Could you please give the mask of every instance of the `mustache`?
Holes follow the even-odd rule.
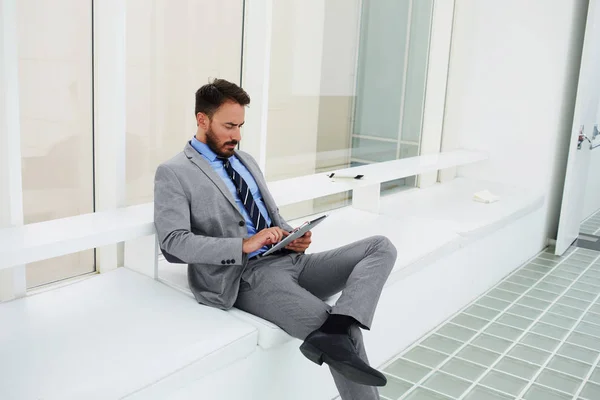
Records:
[[[224,145],[237,145],[239,142],[237,140],[234,140],[224,143]]]

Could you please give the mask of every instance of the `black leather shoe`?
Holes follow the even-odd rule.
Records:
[[[350,380],[360,384],[372,386],[385,386],[387,382],[386,378],[382,373],[371,367],[360,358],[348,334],[336,334],[326,333],[316,330],[308,336],[300,347],[301,352],[310,360],[319,365],[325,363],[345,377]]]

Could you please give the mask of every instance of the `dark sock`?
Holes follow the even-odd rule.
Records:
[[[319,329],[321,331],[326,333],[339,334],[347,333],[349,328],[352,324],[357,323],[357,320],[352,317],[344,315],[336,314],[330,314],[325,322]]]

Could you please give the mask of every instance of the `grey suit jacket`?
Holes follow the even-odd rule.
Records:
[[[154,201],[154,218],[160,247],[167,261],[188,264],[188,282],[193,293],[198,302],[223,309],[230,309],[236,301],[240,283],[240,279],[248,260],[248,255],[242,253],[242,239],[248,237],[245,219],[239,210],[234,198],[222,179],[213,169],[207,160],[188,143],[182,152],[159,166],[155,176]],[[272,221],[272,226],[278,226],[288,231],[292,229],[280,215],[257,163],[249,154],[240,151],[235,154],[254,177]]]

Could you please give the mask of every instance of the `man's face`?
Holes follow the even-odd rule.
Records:
[[[245,119],[245,107],[233,102],[226,102],[218,109],[209,121],[209,125],[206,131],[206,143],[212,151],[221,157],[229,157],[233,155],[236,147],[241,139],[241,135],[240,131]]]

